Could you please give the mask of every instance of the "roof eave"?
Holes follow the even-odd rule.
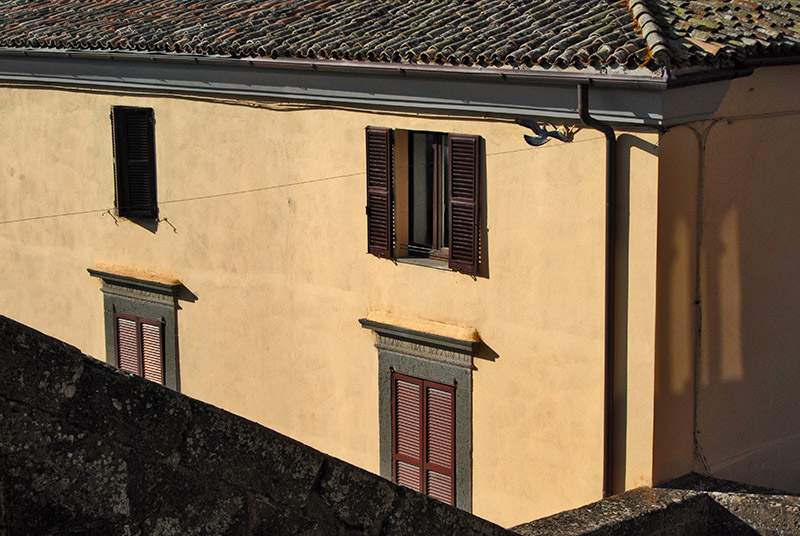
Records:
[[[295,58],[238,57],[136,51],[0,47],[0,55],[35,57],[64,57],[78,59],[103,59],[113,61],[148,61],[170,63],[245,66],[267,69],[290,69],[350,73],[373,74],[438,78],[501,81],[527,84],[536,83],[566,85],[588,84],[603,87],[623,87],[633,89],[666,90],[668,78],[666,72],[656,73],[643,68],[638,72],[604,72],[585,67],[586,71],[536,67],[531,68],[509,67],[502,68],[496,67],[422,64]]]
[[[667,86],[667,77],[646,73],[500,68],[310,60],[241,58],[136,52],[0,48],[0,81],[9,84],[50,87],[76,87],[102,91],[168,94],[246,100],[251,99],[398,112],[548,121],[578,122],[575,86],[587,84],[594,86],[591,102],[594,117],[606,122],[633,127],[658,128],[662,121],[661,96]]]

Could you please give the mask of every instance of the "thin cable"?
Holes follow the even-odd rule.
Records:
[[[175,204],[184,202],[219,198],[271,190],[275,189],[309,184],[339,179],[361,176],[367,174],[363,171],[358,172],[314,179],[292,183],[288,183],[236,191],[177,199],[158,201],[159,205]],[[44,215],[0,221],[0,225],[33,221],[63,217],[84,215],[96,213],[104,213],[113,211],[116,207],[102,207],[104,208],[90,209],[79,211]],[[553,147],[558,147],[556,145],[541,147],[529,147],[507,151],[500,151],[486,154],[487,158],[494,156],[531,151],[544,148]],[[600,137],[572,142],[579,143],[593,141]]]

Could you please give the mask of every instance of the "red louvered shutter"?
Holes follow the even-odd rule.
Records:
[[[141,329],[142,363],[143,376],[147,379],[164,385],[163,360],[163,348],[162,325],[158,323],[142,320],[140,325]]]
[[[118,314],[115,315],[116,331],[117,363],[118,367],[123,370],[134,374],[141,375],[139,353],[137,321],[136,317],[125,316]]]
[[[429,382],[424,382],[425,392],[425,440],[426,444],[425,475],[425,486],[427,494],[449,504],[454,504],[455,489],[454,482],[455,434],[454,389],[450,387]]]
[[[393,480],[397,483],[426,494],[452,505],[455,501],[455,391],[452,387],[393,373],[392,378],[393,457]]]
[[[368,252],[379,257],[388,258],[392,256],[393,216],[391,202],[391,192],[393,175],[392,154],[392,133],[390,129],[375,127],[367,127],[366,132],[367,167],[367,204]]]
[[[423,449],[423,414],[422,410],[423,382],[417,379],[395,374],[392,379],[393,387],[392,411],[393,417],[393,477],[395,482],[420,492],[423,491],[422,469]]]
[[[117,359],[117,364],[120,369],[133,373],[160,384],[164,385],[164,365],[163,326],[160,322],[118,313],[115,316]]]
[[[479,191],[480,163],[480,138],[476,136],[449,134],[449,147],[450,213],[450,237],[449,264],[450,268],[469,274],[477,274],[478,270],[480,219],[480,195]]]
[[[154,123],[153,109],[139,108],[115,107],[114,112],[115,153],[117,180],[117,202],[119,215],[129,217],[152,218],[157,217]]]

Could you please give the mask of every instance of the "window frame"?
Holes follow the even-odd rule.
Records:
[[[118,215],[129,219],[156,220],[158,216],[158,205],[155,152],[155,123],[154,110],[150,108],[125,106],[113,106],[111,114],[115,186],[115,206]],[[129,127],[137,131],[135,136],[131,136]],[[138,173],[132,174],[131,170],[134,166],[138,168]]]
[[[161,325],[163,369],[163,385],[175,390],[180,390],[179,358],[177,321],[178,293],[183,288],[180,283],[170,284],[147,280],[109,272],[103,270],[89,269],[90,274],[101,279],[104,304],[105,341],[106,351],[106,362],[120,368],[117,349],[117,330],[116,319],[118,315],[141,319]]]
[[[394,444],[392,400],[393,396],[393,373],[454,388],[455,425],[454,482],[455,506],[466,511],[471,511],[472,499],[472,358],[476,353],[479,343],[446,337],[373,321],[362,317],[359,321],[364,328],[375,331],[377,335],[375,346],[378,350],[379,390],[380,476],[393,481],[394,468],[393,457]]]
[[[384,127],[366,126],[367,209],[368,252],[379,257],[449,269],[477,276],[481,270],[481,239],[484,223],[482,204],[483,159],[484,145],[481,136],[417,130],[389,129]],[[430,197],[431,245],[418,248],[412,242],[414,222],[414,197],[413,142],[415,135],[432,135],[435,141],[431,143],[434,166],[432,193],[425,196]],[[443,176],[440,182],[436,176],[437,171]]]

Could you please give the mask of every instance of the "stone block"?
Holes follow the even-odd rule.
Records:
[[[266,496],[276,505],[291,508],[303,508],[317,477],[324,457],[318,451],[262,426],[209,405],[190,399],[192,419],[180,452],[181,464],[199,471],[209,471],[230,484],[251,492]]]
[[[87,360],[81,376],[77,382],[74,396],[65,407],[67,421],[79,424],[88,431],[105,434],[122,445],[136,449],[143,458],[164,458],[174,452],[183,440],[190,418],[189,399],[161,385],[121,371],[109,365],[93,360]]]
[[[85,356],[78,349],[0,315],[0,394],[10,399],[28,404],[51,413],[59,411],[60,406],[74,395],[76,382],[82,373]]]

